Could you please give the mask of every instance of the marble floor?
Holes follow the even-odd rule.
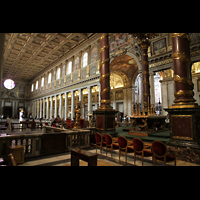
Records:
[[[132,153],[128,154],[127,159],[127,163],[125,162],[125,158],[124,154],[122,154],[119,162],[119,157],[118,150],[113,150],[113,152],[112,159],[109,150],[106,157],[106,153],[105,149],[102,150],[102,154],[100,154],[100,150],[98,148],[97,150],[98,157],[98,161],[97,165],[100,166],[142,166],[142,162],[140,157],[137,157],[136,161],[136,165],[134,165],[134,154]],[[66,152],[66,153],[52,155],[48,156],[33,158],[25,159],[25,161],[23,164],[19,164],[19,166],[70,166],[71,164],[71,156],[70,152]],[[200,166],[196,164],[183,161],[177,160],[177,166]],[[143,165],[144,166],[152,166],[152,159],[150,158],[144,158]],[[92,153],[96,153],[96,147],[94,146],[88,149],[84,149],[84,151],[90,152]],[[87,162],[81,161],[79,166],[87,166]],[[164,166],[163,163],[162,163],[157,162],[157,166]],[[167,164],[167,166],[174,166],[173,162],[172,164]]]

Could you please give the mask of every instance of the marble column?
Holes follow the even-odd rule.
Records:
[[[92,114],[92,96],[91,92],[92,92],[91,86],[89,86],[88,88],[87,86],[88,92],[88,114]],[[89,120],[89,117],[88,118]]]
[[[62,113],[62,105],[63,107],[62,102],[62,94],[60,92],[59,97],[60,95],[59,104],[59,114],[60,118],[63,118]]]
[[[182,156],[187,147],[187,157],[185,156],[186,160],[196,156],[199,160],[200,158],[200,106],[196,103],[193,102],[197,101],[193,98],[194,94],[193,89],[193,84],[191,74],[190,46],[190,38],[188,33],[171,33],[172,45],[172,52],[174,75],[175,91],[174,95],[175,97],[174,104],[165,109],[169,113],[170,125],[170,139],[167,145],[172,146],[178,147],[179,155]],[[194,156],[194,153],[192,153],[192,149],[196,149],[195,150],[197,154]]]
[[[40,99],[40,117],[38,118],[42,118],[42,99]]]
[[[115,95],[116,91],[114,90],[112,91],[113,97],[113,109],[117,110],[116,109],[116,100]]]
[[[81,113],[80,117],[83,118],[83,111],[84,107],[83,109],[82,95],[82,90],[83,89],[79,88],[79,100],[81,103]]]
[[[53,115],[53,96],[50,96],[50,117],[49,118],[51,119]]]
[[[51,118],[49,116],[49,97],[47,97],[46,111],[46,119],[47,119]]]
[[[100,70],[101,74],[100,81],[99,79],[101,86],[101,104],[100,109],[105,110],[112,110],[112,108],[110,105],[110,77],[109,56],[109,46],[108,33],[102,33],[100,41],[101,51],[100,49],[101,59]]]
[[[74,92],[72,89],[71,94],[71,119],[72,121],[75,116],[74,109]]]
[[[43,98],[43,118],[45,118],[45,98]]]
[[[105,134],[109,134],[116,137],[117,133],[115,130],[115,114],[117,113],[110,105],[110,71],[109,60],[110,62],[109,53],[109,46],[108,33],[102,33],[101,35],[100,42],[101,50],[100,48],[101,59],[100,70],[101,74],[100,79],[99,81],[101,86],[100,89],[100,95],[101,99],[100,104],[101,102],[100,108],[93,112],[96,114],[96,128],[98,132],[105,135]]]
[[[155,106],[155,96],[154,81],[154,72],[151,72],[150,75],[150,100],[151,104],[154,104]]]
[[[65,121],[67,119],[68,115],[68,101],[66,100],[68,100],[67,96],[67,92],[65,92]]]
[[[147,112],[148,106],[149,103],[150,105],[150,91],[149,78],[149,74],[148,57],[147,51],[149,44],[150,46],[150,42],[146,39],[142,39],[138,44],[140,46],[141,52],[142,68],[142,76],[143,92],[143,103],[145,111],[146,112]]]
[[[174,95],[175,97],[174,104],[175,102],[174,106],[183,105],[194,105],[195,100],[196,101],[193,97],[194,96],[193,87],[194,85],[192,81],[191,70],[191,63],[192,65],[190,58],[190,39],[188,33],[171,33],[172,45],[172,54],[174,70],[175,91]]]
[[[55,97],[55,104],[54,117],[56,118],[58,114],[57,111],[57,95],[53,96]]]
[[[37,108],[36,111],[37,109],[36,115],[38,119],[39,117],[39,100],[35,101],[37,102]]]

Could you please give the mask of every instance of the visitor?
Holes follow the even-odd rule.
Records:
[[[13,119],[9,118],[9,116],[7,116],[7,132],[10,131],[11,131],[11,124],[12,120]]]
[[[61,119],[59,115],[57,115],[56,120],[55,119],[56,123],[61,123]]]
[[[53,126],[53,123],[55,119],[54,116],[52,116],[51,121],[51,126]]]

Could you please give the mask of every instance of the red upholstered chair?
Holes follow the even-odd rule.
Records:
[[[145,146],[144,142],[140,139],[139,138],[135,138],[133,139],[134,155],[134,163],[135,165],[136,157],[137,156],[138,156],[142,157],[142,167],[143,165],[143,157],[149,157],[153,156],[152,155],[151,149],[150,151],[144,149],[147,148],[150,148],[150,146],[146,146],[145,148]]]
[[[105,136],[106,144],[106,157],[107,155],[107,149],[110,149],[111,151],[111,158],[112,156],[112,150],[115,149],[119,149],[119,145],[113,142],[113,139],[111,135],[110,134],[106,134]]]
[[[176,165],[176,159],[175,155],[173,151],[168,151],[167,147],[163,142],[159,141],[154,141],[152,144],[152,149],[153,157],[152,157],[154,165],[158,164],[157,163],[157,161],[162,162],[163,162],[165,167],[166,163],[167,162],[174,162],[175,167]],[[173,155],[166,154],[169,152],[173,153]]]
[[[121,152],[125,152],[125,162],[127,162],[127,153],[133,153],[134,152],[134,148],[130,146],[128,146],[128,142],[126,138],[124,136],[120,136],[118,137],[119,151],[119,161],[120,159]]]
[[[103,138],[101,134],[97,132],[95,133],[96,147],[96,154],[97,152],[97,146],[100,147],[100,154],[102,151],[102,146],[106,146],[106,142],[103,141]]]
[[[45,123],[45,126],[48,126],[48,123]]]

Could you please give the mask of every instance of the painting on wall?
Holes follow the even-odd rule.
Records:
[[[19,87],[19,92],[25,92],[25,86],[20,84]]]
[[[77,81],[78,79],[78,70],[77,72],[73,74],[73,81]]]
[[[97,47],[94,47],[91,52],[91,63],[97,61],[97,57],[98,51]]]
[[[94,66],[90,67],[90,76],[95,75],[97,70],[97,66]]]
[[[199,42],[200,40],[200,33],[189,33],[190,39],[191,39],[191,43]]]
[[[164,38],[160,40],[153,43],[153,53],[154,55],[159,54],[166,51],[166,38]]]
[[[78,70],[79,68],[79,57],[77,57],[74,62],[74,71]]]
[[[130,43],[130,42],[132,38],[132,36],[127,33],[122,33],[118,34],[110,38],[109,37],[110,48],[110,52],[111,52],[118,48],[119,47],[120,47],[128,43]]]
[[[86,78],[87,72],[87,68],[82,68],[81,71],[81,79],[82,79]]]
[[[66,81],[67,84],[71,82],[71,75],[69,76],[67,76]]]

